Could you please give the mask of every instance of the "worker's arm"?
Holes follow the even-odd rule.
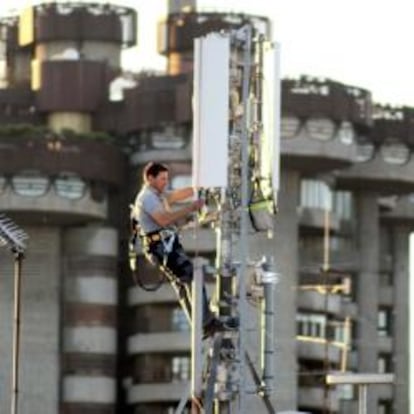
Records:
[[[167,194],[166,198],[168,202],[170,205],[175,203],[181,201],[185,200],[193,196],[194,192],[192,187],[188,187],[176,190],[175,190]]]
[[[203,204],[203,200],[196,200],[189,205],[177,210],[173,211],[168,211],[158,210],[154,212],[150,213],[152,218],[158,225],[162,227],[166,227],[185,217],[192,212],[196,211],[201,208]]]

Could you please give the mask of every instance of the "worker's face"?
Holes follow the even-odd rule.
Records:
[[[150,185],[160,192],[164,191],[168,184],[169,179],[167,170],[159,173],[156,177],[152,176],[148,176],[149,183]]]

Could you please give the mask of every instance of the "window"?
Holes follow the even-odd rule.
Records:
[[[352,144],[354,141],[355,134],[354,129],[352,125],[349,121],[343,121],[338,130],[338,131],[337,135],[341,143],[348,145]]]
[[[350,400],[354,399],[354,386],[351,384],[342,384],[344,385],[339,385],[336,387],[336,391],[337,389],[339,399],[346,400]]]
[[[19,174],[13,177],[11,181],[13,189],[17,194],[24,196],[32,197],[36,197],[44,195],[48,190],[50,182],[48,177],[44,176],[38,171],[24,171]]]
[[[284,139],[290,139],[295,137],[299,131],[300,125],[300,121],[298,118],[291,116],[284,116],[281,120],[281,138]]]
[[[389,164],[398,165],[402,165],[408,162],[410,157],[410,153],[409,149],[405,144],[393,142],[389,142],[384,144],[381,148],[381,154],[385,162]]]
[[[380,354],[378,358],[378,373],[384,374],[382,373],[388,373],[392,372],[392,362],[391,355],[387,354]]]
[[[55,180],[54,184],[57,194],[62,197],[73,200],[82,198],[85,192],[86,184],[80,177],[73,173],[61,173]]]
[[[391,316],[391,309],[389,308],[380,308],[378,312],[378,322],[377,327],[378,335],[381,336],[391,336],[392,327]]]
[[[323,118],[310,118],[306,123],[306,129],[310,137],[314,139],[322,141],[326,141],[332,139],[334,135],[335,129],[335,125],[333,121],[329,119]]]
[[[301,195],[300,204],[302,207],[315,208],[327,209],[332,210],[332,193],[328,185],[324,182],[319,180],[313,179],[303,179],[301,182]]]
[[[325,338],[326,326],[326,316],[322,314],[316,314],[308,313],[310,314],[301,313],[296,314],[297,330],[297,335],[304,336],[316,337],[321,338]]]
[[[172,358],[172,381],[175,382],[187,381],[190,377],[190,358],[187,356],[178,356]]]
[[[358,162],[364,162],[368,161],[373,158],[374,152],[374,148],[373,144],[369,143],[365,143],[363,144],[358,144],[356,148],[356,157],[355,161]]]
[[[348,220],[352,219],[353,209],[353,204],[352,193],[347,191],[335,191],[333,195],[333,208],[334,212],[338,218]]]
[[[182,332],[186,332],[190,330],[190,326],[185,313],[181,308],[174,308],[172,314],[172,329],[175,331]]]

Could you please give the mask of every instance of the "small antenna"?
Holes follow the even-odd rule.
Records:
[[[21,229],[10,219],[2,213],[0,213],[0,246],[7,246],[14,253],[23,253],[26,248],[25,240],[28,240],[28,235]]]

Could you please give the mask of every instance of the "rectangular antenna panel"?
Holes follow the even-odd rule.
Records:
[[[261,169],[261,177],[268,177],[272,179],[272,188],[275,198],[279,189],[280,183],[280,139],[281,95],[280,64],[280,45],[276,43],[265,42],[263,52],[263,88],[262,92],[263,102],[263,141],[261,147],[261,158],[262,162]]]
[[[212,33],[202,38],[195,39],[195,66],[194,71],[193,124],[193,186],[197,188],[202,187],[227,187],[228,175],[229,104],[229,73],[230,51],[230,36],[217,33]]]

